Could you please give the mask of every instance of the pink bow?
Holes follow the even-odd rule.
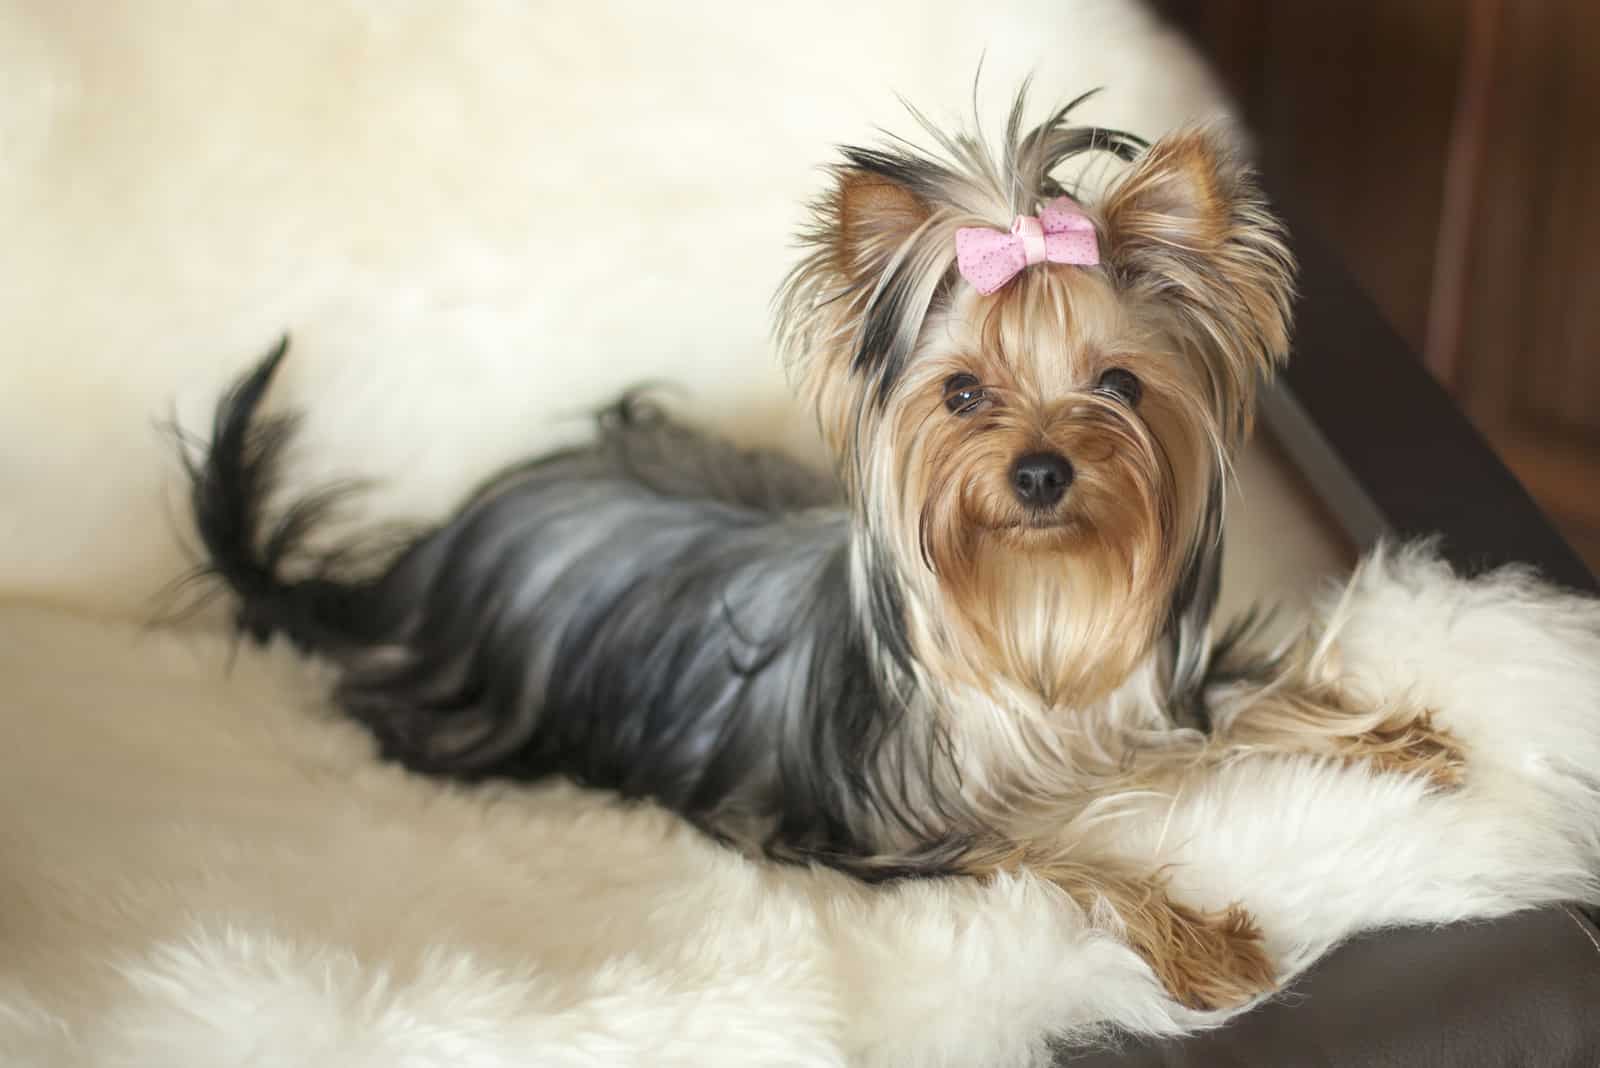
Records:
[[[980,293],[987,295],[999,289],[1026,267],[1042,262],[1087,266],[1099,264],[1098,244],[1093,223],[1070,198],[1062,197],[1047,203],[1038,216],[1019,215],[1013,221],[1010,233],[983,227],[957,229],[956,237],[958,270]]]

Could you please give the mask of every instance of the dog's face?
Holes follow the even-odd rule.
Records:
[[[975,682],[1000,674],[1052,703],[1093,698],[1120,681],[1143,655],[1165,617],[1184,546],[1193,543],[1204,521],[1217,461],[1202,381],[1189,361],[1100,275],[1066,267],[1025,272],[1000,292],[984,298],[964,285],[936,321],[872,429],[872,451],[892,458],[863,498],[879,532],[903,558],[918,560],[937,588],[943,647],[962,653],[942,671]]]
[[[842,170],[828,214],[838,299],[818,305],[813,347],[800,364],[802,383],[837,455],[875,567],[893,567],[901,587],[905,628],[918,665],[944,684],[1021,692],[1050,706],[1093,702],[1127,677],[1178,613],[1197,567],[1215,564],[1225,465],[1251,420],[1257,381],[1286,351],[1292,263],[1250,180],[1218,137],[1196,131],[1159,143],[1137,161],[1099,204],[1083,207],[1096,224],[1101,263],[1093,267],[1041,264],[1026,268],[991,295],[982,295],[937,255],[957,226],[1005,226],[1009,220],[973,219],[968,187],[946,198],[926,174],[860,166]],[[1021,211],[1035,211],[1049,180],[1041,173],[1031,187],[1039,191]]]

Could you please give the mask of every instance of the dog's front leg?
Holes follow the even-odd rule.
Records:
[[[1188,1008],[1205,1011],[1240,1007],[1276,989],[1275,967],[1252,915],[1235,905],[1208,912],[1174,900],[1162,879],[1119,860],[1093,858],[1042,838],[1036,842],[997,841],[977,846],[961,858],[960,868],[978,877],[1026,871],[1051,882],[1083,909],[1090,922],[1114,932],[1147,963],[1170,996]]]
[[[1328,679],[1318,678],[1298,665],[1259,690],[1235,695],[1217,718],[1212,743],[1220,756],[1245,751],[1304,753],[1350,762],[1362,762],[1377,772],[1423,776],[1436,788],[1449,789],[1461,785],[1465,770],[1465,754],[1460,742],[1447,730],[1436,725],[1431,709],[1405,697],[1369,701]]]

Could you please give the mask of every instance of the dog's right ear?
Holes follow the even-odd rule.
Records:
[[[1288,357],[1296,267],[1281,223],[1273,213],[1231,131],[1214,125],[1177,131],[1157,142],[1115,184],[1099,208],[1105,221],[1106,264],[1119,285],[1140,290],[1173,311],[1209,377],[1212,396],[1221,424],[1240,435],[1247,429],[1258,379],[1270,376]]]
[[[947,271],[943,245],[921,240],[935,220],[935,209],[927,193],[934,174],[918,175],[915,162],[873,149],[850,148],[833,172],[833,183],[812,206],[812,218],[799,237],[808,252],[783,284],[778,307],[779,339],[803,393],[817,406],[829,444],[842,449],[863,405],[882,406],[907,366]]]
[[[832,196],[833,244],[836,271],[852,290],[875,290],[903,246],[931,216],[932,208],[905,184],[890,176],[859,166],[840,168]]]

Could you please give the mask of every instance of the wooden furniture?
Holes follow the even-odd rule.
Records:
[[[1214,63],[1258,139],[1259,156],[1278,197],[1318,230],[1410,349],[1424,362],[1594,568],[1600,567],[1600,6],[1589,0],[1459,0],[1304,0],[1158,0],[1154,6],[1189,34]]]

